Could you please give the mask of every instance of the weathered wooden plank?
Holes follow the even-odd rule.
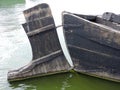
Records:
[[[44,4],[39,4],[41,5],[38,5],[34,7],[24,11],[24,14],[27,21],[23,26],[28,36],[32,47],[33,55],[33,60],[37,59],[38,58],[51,53],[57,50],[61,49],[57,35],[57,33],[55,27],[54,21],[52,16],[51,11],[48,5]],[[55,42],[57,43],[54,43]]]
[[[39,5],[24,11],[24,14],[27,21],[23,26],[27,34],[32,48],[33,56],[32,61],[28,64],[26,66],[19,68],[21,69],[15,70],[8,72],[8,80],[11,81],[21,80],[34,77],[43,76],[51,74],[54,74],[62,72],[68,72],[71,68],[64,55],[61,49],[57,34],[53,18],[51,14],[51,12],[49,6],[46,4],[41,4]]]
[[[85,38],[76,34],[73,34],[75,33],[65,31],[65,35],[67,38],[66,39],[67,43],[71,44],[69,45],[74,45],[79,47],[88,49],[94,51],[106,54],[113,56],[118,57],[120,58],[120,50],[118,49],[117,49],[104,45],[105,44],[101,44],[92,40],[88,39],[90,38]]]
[[[32,48],[33,54],[33,60],[37,59],[38,58],[46,55],[51,53],[52,52],[56,51],[60,49],[61,49],[57,35],[56,31],[54,30],[56,29],[51,29],[53,30],[49,30],[45,32],[37,34],[29,38]]]
[[[24,11],[24,15],[27,22],[28,22],[41,18],[45,17],[52,16],[51,11],[48,5],[49,4],[44,3],[42,4],[38,4],[40,5],[35,6]]]
[[[69,49],[74,65],[75,65],[74,70],[78,72],[84,73],[89,75],[93,75],[99,77],[106,78],[114,80],[120,81],[120,71],[119,73],[120,68],[119,65],[120,67],[119,62],[120,64],[120,58],[116,58],[108,55],[106,55],[102,53],[97,52],[89,50],[85,48],[78,47],[69,45]]]
[[[33,61],[29,62],[31,63],[17,70],[14,70],[9,72],[8,75],[9,78],[7,79],[10,81],[15,81],[22,80],[30,78],[34,78],[35,77],[48,75],[53,74],[64,72],[66,72],[70,70],[70,67],[62,52],[61,51],[57,51],[57,53],[54,53],[49,55],[42,58],[40,58],[40,60]]]
[[[70,53],[73,58],[74,60],[74,58],[78,60],[80,65],[83,65],[81,66],[86,67],[85,69],[88,69],[89,71],[90,67],[92,71],[93,66],[95,70],[96,69],[99,67],[102,67],[99,69],[105,69],[109,71],[109,70],[116,69],[116,73],[119,74],[120,74],[119,70],[120,70],[119,64],[120,62],[120,58],[116,57],[106,54],[99,52],[93,51],[85,48],[79,47],[72,45],[68,45],[70,50]],[[86,63],[86,65],[84,64],[82,63]],[[74,66],[77,67],[77,66],[78,65]],[[87,68],[88,67],[89,64],[89,68]]]
[[[46,26],[39,29],[37,29],[33,31],[27,33],[28,36],[33,36],[33,35],[41,33],[45,31],[50,30],[54,28],[55,28],[54,24],[52,24],[47,26]]]
[[[73,15],[65,14],[64,17],[64,23],[65,25],[70,24],[72,25],[73,23],[73,27],[71,26],[72,27],[68,26],[70,27],[63,27],[68,30],[67,31],[74,33],[76,33],[78,35],[82,36],[86,38],[88,38],[101,44],[102,44],[118,49],[120,49],[120,38],[119,40],[120,36],[120,32],[110,27],[103,25],[92,22],[89,21],[79,17]],[[74,25],[79,25],[79,29],[78,27],[74,27]]]
[[[29,71],[35,68],[37,64],[38,65],[42,63],[46,62],[53,59],[54,58],[59,57],[62,53],[62,51],[60,50],[57,51],[52,53],[45,56],[39,58],[35,60],[30,62],[28,66],[24,67],[21,69],[20,70],[21,73],[25,73],[24,72],[26,73],[26,71]]]
[[[47,11],[50,10],[48,5],[44,4],[40,5],[42,4],[39,5],[24,11],[25,17],[27,18],[27,22],[24,24],[23,25],[24,28],[28,36],[32,47],[33,55],[33,60],[37,59],[38,58],[51,53],[57,50],[61,49],[57,35],[57,33],[55,27],[54,21],[52,16],[51,11]],[[38,16],[34,17],[34,15],[35,14]],[[30,17],[29,15],[30,13]],[[44,15],[45,14],[47,15]],[[34,18],[31,18],[32,17]]]
[[[42,27],[46,27],[48,25],[54,24],[54,21],[52,16],[48,16],[50,17],[39,18],[39,19],[28,22],[27,22],[23,24],[23,28],[25,29],[26,33],[32,31],[36,29],[38,29]]]

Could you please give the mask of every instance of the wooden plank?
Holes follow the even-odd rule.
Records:
[[[39,29],[37,29],[33,31],[27,33],[28,36],[33,36],[37,34],[41,33],[45,31],[50,30],[56,27],[54,26],[56,25],[52,24],[47,26],[46,26]]]
[[[35,20],[28,22],[27,22],[23,24],[22,25],[24,29],[26,32],[26,33],[40,28],[43,27],[45,27],[49,25],[54,24],[54,21],[52,16],[48,16],[50,17],[46,17]]]
[[[78,28],[79,27],[63,27],[68,30],[67,31],[74,33],[77,33],[75,34],[82,36],[86,38],[88,38],[101,44],[102,44],[118,49],[120,49],[120,38],[119,40],[120,36],[120,32],[112,28],[101,24],[96,24],[98,23],[91,22],[82,18],[72,15],[68,14],[65,14],[63,18],[64,18],[64,24],[70,24],[82,26]]]
[[[68,44],[78,46],[79,47],[88,49],[94,51],[106,54],[117,57],[120,57],[120,50],[118,49],[112,48],[103,44],[101,44],[92,40],[88,39],[90,38],[85,38],[76,34],[73,34],[75,33],[65,31],[66,40]]]
[[[41,5],[38,5],[34,7],[24,11],[25,17],[27,21],[23,26],[27,34],[30,41],[33,53],[33,60],[37,60],[36,59],[51,53],[57,50],[61,49],[57,35],[57,34],[53,18],[51,12],[51,11],[48,5],[44,4],[39,4]],[[31,18],[32,17],[34,18]]]
[[[87,74],[93,76],[91,75],[95,76],[100,77],[105,79],[106,78],[109,80],[110,79],[114,81],[115,80],[120,81],[120,74],[119,70],[120,70],[119,64],[120,62],[120,58],[116,58],[108,55],[106,55],[102,53],[92,51],[87,49],[74,46],[69,45],[69,50],[73,61],[75,68],[74,66],[74,70],[78,72]]]
[[[42,33],[37,34],[29,38],[32,48],[33,54],[33,60],[35,60],[40,57],[44,56],[51,53],[61,49],[57,35],[56,31],[54,30],[56,29],[52,29],[47,31],[46,31]]]
[[[34,78],[36,77],[49,75],[59,73],[67,72],[71,69],[70,66],[64,56],[63,53],[62,53],[58,51],[54,57],[54,53],[52,56],[52,57],[51,59],[51,55],[46,56],[48,57],[41,58],[41,60],[33,61],[29,64],[23,67],[18,70],[14,70],[9,72],[8,75],[9,78],[8,79],[10,82],[15,81],[23,80],[25,79]]]
[[[28,22],[41,18],[45,17],[52,16],[51,11],[48,4],[44,3],[42,4],[40,4],[28,9],[23,12],[26,20]]]
[[[59,57],[62,53],[62,51],[60,50],[57,51],[42,57],[30,62],[29,64],[17,70],[17,72],[22,73],[22,74],[30,71],[36,67],[38,65],[42,63],[48,62],[49,60],[53,60],[54,58]]]
[[[57,34],[53,18],[51,14],[51,12],[49,6],[46,4],[41,4],[34,7],[24,11],[24,14],[27,21],[23,26],[27,34],[32,48],[33,56],[32,61],[28,64],[25,66],[24,66],[17,70],[9,71],[8,74],[8,80],[11,81],[23,80],[24,79],[31,78],[35,77],[48,75],[53,74],[64,72],[67,72],[72,69],[71,68],[64,55],[61,49]]]

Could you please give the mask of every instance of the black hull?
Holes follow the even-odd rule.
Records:
[[[26,65],[16,70],[9,71],[8,74],[8,80],[9,82],[22,80],[36,77],[49,75],[59,73],[67,72],[72,69],[71,68],[64,55],[61,48],[57,34],[54,21],[49,5],[45,3],[41,4],[38,4],[38,5],[28,9],[24,11],[24,15],[27,23],[23,24],[24,30],[25,30],[31,45],[32,50],[33,54],[33,57],[31,61]]]
[[[115,25],[114,23],[107,21],[106,22],[103,20],[94,16],[89,16],[89,17],[81,15],[77,15],[69,13],[63,13],[63,19],[64,31],[67,45],[75,67],[74,66],[74,70],[78,72],[83,73],[94,76],[115,81],[120,81],[120,43],[118,39],[120,37],[119,30],[120,28],[116,26]],[[110,26],[106,25],[108,24],[112,24]],[[86,20],[87,18],[88,20]]]

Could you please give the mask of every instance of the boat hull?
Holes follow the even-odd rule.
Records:
[[[80,17],[76,15],[69,13],[63,13],[63,27],[67,45],[74,64],[74,70],[78,72],[87,74],[89,75],[98,77],[110,80],[119,82],[120,80],[120,55],[119,40],[117,40],[120,35],[118,31],[111,27],[104,25],[98,24],[100,23],[95,23],[96,17],[92,22],[86,19]]]
[[[59,73],[67,72],[72,69],[71,68],[67,60],[64,55],[60,46],[59,40],[57,34],[53,17],[51,11],[51,10],[48,4],[44,3],[43,3],[35,6],[24,11],[24,15],[26,20],[26,23],[23,24],[23,27],[27,35],[30,42],[31,47],[33,55],[33,57],[31,61],[26,65],[16,70],[12,70],[8,72],[8,81],[10,82],[22,80],[31,78],[35,78],[36,77],[49,75]]]

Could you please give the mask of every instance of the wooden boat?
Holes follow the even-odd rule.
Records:
[[[33,54],[33,57],[30,63],[16,70],[9,71],[8,74],[8,81],[13,81],[22,80],[35,77],[42,76],[59,73],[67,72],[71,70],[72,69],[78,72],[83,73],[94,76],[99,77],[106,79],[115,81],[120,82],[120,29],[120,24],[119,26],[120,21],[119,16],[116,15],[112,13],[104,13],[103,18],[97,17],[99,16],[84,15],[76,14],[65,12],[64,11],[62,15],[63,21],[63,28],[67,46],[68,46],[69,51],[73,61],[74,67],[70,64],[69,60],[65,57],[63,50],[60,45],[56,30],[56,28],[52,14],[49,5],[45,3],[43,3],[28,9],[23,12],[26,20],[26,23],[23,24],[23,27],[27,35],[30,42]]]
[[[21,80],[42,76],[54,74],[59,73],[68,72],[71,68],[64,55],[61,48],[57,34],[54,22],[50,8],[48,4],[44,3],[38,5],[28,9],[23,12],[26,20],[26,23],[23,24],[23,27],[27,35],[31,45],[33,56],[31,62],[24,66],[16,70],[12,70],[8,72],[8,80],[9,82]]]
[[[114,22],[110,21],[111,19],[107,20],[97,16],[87,15],[83,15],[66,12],[63,12],[62,16],[63,22],[64,35],[65,35],[67,45],[74,64],[74,70],[78,72],[106,79],[114,81],[120,82],[120,26],[118,23]],[[114,20],[112,19],[113,21],[117,21],[116,17]],[[105,17],[105,13],[103,16]]]

